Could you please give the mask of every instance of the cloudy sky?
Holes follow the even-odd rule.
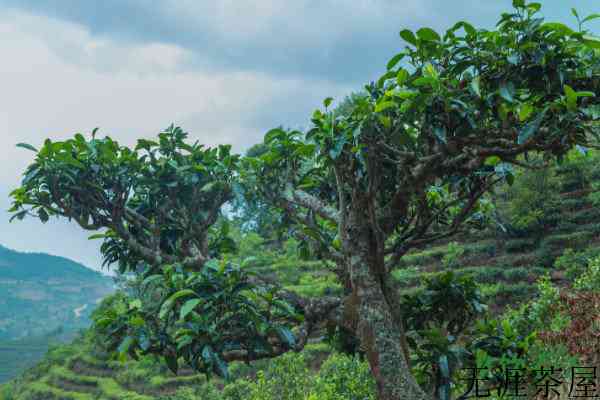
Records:
[[[267,130],[278,125],[303,127],[311,113],[327,95],[339,99],[381,75],[388,59],[404,47],[397,33],[402,29],[429,26],[442,31],[462,19],[483,27],[492,27],[500,13],[510,9],[511,0],[177,0],[104,0],[100,2],[77,0],[0,0],[0,235],[0,244],[17,250],[46,252],[72,258],[94,268],[101,266],[97,242],[86,240],[88,234],[70,223],[53,221],[45,225],[33,220],[8,223],[9,191],[18,185],[21,173],[30,161],[33,153],[14,147],[19,141],[39,145],[46,138],[65,138],[77,132],[88,133],[95,127],[125,144],[133,144],[136,138],[153,136],[172,122],[183,127],[194,138],[208,144],[231,143],[239,153],[260,140]],[[582,15],[600,11],[598,0],[541,0],[545,18],[575,24],[569,8],[575,7]],[[591,29],[600,34],[597,22]]]

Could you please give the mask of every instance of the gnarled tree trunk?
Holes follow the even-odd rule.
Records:
[[[406,360],[402,345],[402,334],[394,320],[392,311],[381,289],[373,279],[360,279],[356,284],[356,293],[359,299],[357,332],[367,356],[373,375],[376,381],[379,399],[394,400],[398,399],[414,400],[429,399],[413,378]]]
[[[390,294],[385,285],[383,266],[383,253],[378,251],[376,241],[368,223],[358,210],[348,221],[344,245],[355,307],[355,330],[368,359],[372,373],[377,385],[378,398],[382,400],[431,400],[429,396],[422,390],[412,375],[408,363],[408,358],[403,329],[398,310],[393,310],[397,305],[388,298]]]

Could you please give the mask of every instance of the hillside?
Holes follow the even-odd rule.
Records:
[[[394,274],[398,290],[403,294],[417,294],[427,280],[450,270],[459,276],[469,275],[476,281],[485,303],[490,306],[490,317],[499,316],[509,307],[514,309],[541,295],[536,284],[542,276],[548,275],[557,287],[569,287],[582,261],[600,253],[600,210],[594,205],[600,176],[595,157],[573,155],[572,159],[542,175],[537,172],[523,172],[514,186],[502,186],[491,201],[495,203],[496,217],[482,230],[474,230],[425,248],[412,251],[403,258]],[[194,399],[233,400],[251,398],[249,393],[284,385],[294,388],[314,385],[332,378],[328,375],[333,368],[338,383],[347,379],[356,379],[355,386],[372,394],[372,384],[364,363],[337,353],[326,343],[312,344],[300,354],[292,354],[276,361],[261,361],[248,366],[237,364],[232,368],[234,379],[230,384],[218,380],[207,383],[204,377],[184,368],[177,377],[161,362],[148,357],[124,363],[112,360],[93,343],[97,339],[93,330],[89,331],[73,343],[53,349],[41,363],[4,389],[11,400],[71,399],[76,400],[97,399]],[[324,271],[322,263],[317,260],[301,260],[297,254],[298,241],[289,240],[279,249],[266,248],[265,240],[255,233],[242,235],[237,230],[234,234],[239,245],[238,261],[245,258],[249,266],[263,275],[280,278],[287,288],[309,296],[341,292],[332,272]],[[265,397],[295,399],[295,393],[279,397]],[[268,376],[268,381],[261,381],[261,376]]]
[[[90,321],[89,317],[97,302],[113,291],[113,284],[110,278],[69,259],[41,253],[22,253],[0,246],[0,362],[0,383],[15,375],[24,368],[30,366],[42,357],[47,349],[49,342],[71,340],[79,329],[86,328]]]

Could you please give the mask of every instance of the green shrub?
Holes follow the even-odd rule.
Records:
[[[465,248],[457,242],[452,242],[448,244],[446,254],[442,258],[442,263],[443,267],[448,268],[454,268],[458,266],[459,259],[463,256],[465,252]]]
[[[591,202],[593,206],[597,207],[600,206],[600,178],[598,181],[594,181],[591,185],[592,191],[588,194],[586,199],[590,202]]]
[[[600,218],[600,208],[592,207],[594,208],[589,208],[578,211],[570,215],[569,219],[572,223],[579,224],[585,224],[591,222]]]
[[[561,201],[561,210],[568,211],[575,211],[589,204],[587,198],[576,197],[574,198],[566,198]]]
[[[593,237],[593,233],[586,231],[575,232],[566,234],[562,234],[549,236],[542,241],[541,247],[560,248],[565,248],[567,247],[576,249],[585,247]]]
[[[485,266],[474,268],[469,268],[469,274],[479,283],[490,283],[497,282],[502,275],[504,270],[498,267]]]
[[[567,278],[574,279],[584,271],[590,260],[592,258],[600,253],[600,249],[590,249],[583,251],[575,251],[571,248],[567,248],[560,257],[555,260],[554,265],[555,268],[565,271]]]
[[[400,268],[393,270],[392,275],[395,281],[397,281],[400,285],[405,286],[409,286],[413,285],[419,281],[421,273],[418,267],[411,266],[411,267]]]
[[[278,358],[273,359],[266,371],[259,371],[257,375],[257,381],[252,387],[251,393],[248,399],[253,400],[304,400],[304,397],[311,385],[311,377],[305,362],[304,356],[300,353],[287,353]]]
[[[506,242],[505,249],[508,253],[512,253],[523,252],[530,250],[536,246],[536,238],[524,238],[522,239],[513,239]]]
[[[14,395],[14,389],[12,385],[13,384],[7,383],[9,384],[4,384],[0,386],[0,400],[16,400],[16,398]]]
[[[221,392],[222,400],[246,400],[251,395],[252,389],[252,382],[245,379],[239,379],[231,383],[226,384]]]
[[[323,400],[368,400],[375,399],[375,383],[370,372],[368,364],[355,356],[353,357],[341,354],[332,354],[323,364],[316,379],[312,392],[308,399]]]
[[[600,257],[597,257],[589,261],[587,268],[574,282],[574,288],[577,290],[582,290],[600,292]]]
[[[528,269],[523,267],[518,267],[520,268],[513,268],[503,271],[503,276],[505,280],[512,282],[521,280],[525,279],[529,275],[529,271]]]

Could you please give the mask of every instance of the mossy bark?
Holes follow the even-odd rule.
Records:
[[[431,397],[422,390],[412,375],[408,363],[408,350],[405,345],[405,339],[399,311],[398,306],[386,285],[387,278],[383,266],[383,252],[378,251],[375,234],[359,212],[352,216],[348,222],[344,245],[353,295],[357,299],[355,313],[356,333],[366,354],[372,373],[377,385],[378,399],[384,400],[431,400]]]

